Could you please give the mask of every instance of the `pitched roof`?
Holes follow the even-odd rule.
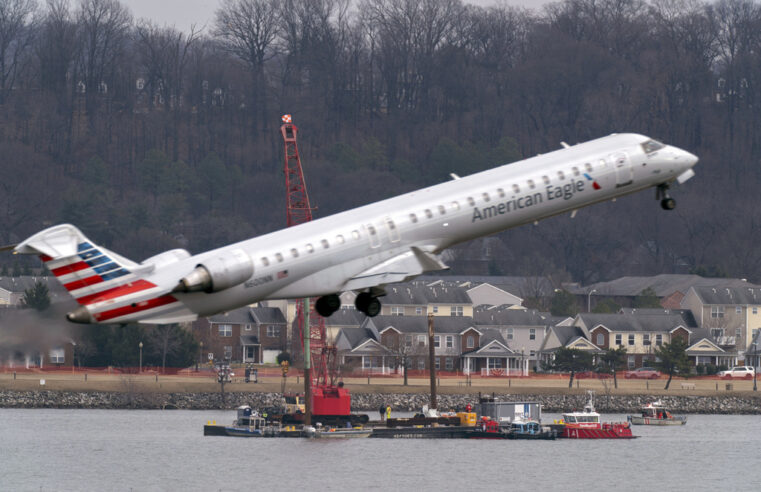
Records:
[[[478,306],[474,311],[474,320],[477,325],[504,326],[546,326],[554,324],[554,319],[550,314],[533,309],[509,309],[505,306],[494,307]]]
[[[253,335],[241,335],[240,337],[240,341],[241,345],[257,345],[259,344],[259,340],[257,336]]]
[[[583,313],[578,315],[578,319],[582,321],[589,331],[601,324],[613,332],[668,332],[680,326],[687,328],[684,320],[680,314],[676,313],[642,314],[609,314]]]
[[[471,304],[472,302],[465,289],[454,285],[427,285],[426,283],[418,281],[399,284],[391,284],[385,287],[386,295],[383,299],[383,303],[389,305],[425,305],[434,303],[439,304]]]
[[[550,328],[555,334],[561,345],[562,346],[566,346],[570,342],[575,339],[580,337],[586,339],[586,335],[582,328],[575,326],[559,326],[555,326]]]
[[[254,308],[249,308],[251,317],[258,323],[277,324],[285,324],[286,320],[282,312],[279,308],[271,307],[252,307]]]
[[[367,316],[355,309],[351,308],[341,308],[326,319],[325,320],[326,325],[331,326],[348,326],[359,327]]]
[[[676,309],[654,308],[621,308],[620,312],[626,314],[639,314],[641,315],[646,314],[650,315],[669,314],[677,314],[681,316],[685,323],[685,327],[692,328],[697,327],[697,323],[692,312],[688,309]]]
[[[695,292],[702,302],[710,305],[719,304],[742,305],[757,305],[761,304],[761,287],[748,284],[742,288],[732,287],[702,286],[692,288]]]
[[[707,278],[696,275],[678,274],[661,274],[654,276],[627,276],[605,282],[601,282],[585,286],[568,289],[571,293],[579,295],[587,295],[593,290],[597,291],[592,295],[605,296],[637,296],[644,290],[648,288],[653,289],[658,297],[664,297],[678,291],[685,293],[692,287],[706,286],[717,287],[731,287],[735,288],[752,287],[760,287],[741,279],[723,278]]]
[[[358,328],[341,328],[337,337],[343,336],[349,344],[350,348],[353,349],[361,345],[365,340],[375,340],[375,335],[371,329],[362,327]]]
[[[208,317],[209,322],[216,323],[243,324],[252,323],[252,319],[250,313],[250,308],[246,306],[247,307],[238,308],[225,313],[223,313]]]
[[[385,315],[367,319],[362,326],[368,326],[368,322],[376,327],[379,333],[388,328],[392,327],[402,333],[427,333],[428,329],[428,321],[427,316],[387,316]],[[459,333],[468,328],[474,326],[473,318],[469,317],[436,316],[434,319],[434,331],[437,333]]]
[[[535,276],[526,277],[514,276],[467,276],[449,275],[445,276],[425,275],[417,278],[429,284],[438,280],[462,286],[468,289],[478,285],[487,283],[516,296],[524,298],[527,297],[545,297],[553,295],[555,287],[549,279],[545,277]]]

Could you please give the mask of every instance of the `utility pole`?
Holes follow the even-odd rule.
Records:
[[[304,362],[304,386],[305,406],[304,425],[307,426],[311,425],[312,407],[312,398],[311,361],[310,338],[311,338],[310,321],[310,302],[308,297],[303,300],[303,313],[304,321],[303,340]]]
[[[431,393],[430,398],[430,409],[437,409],[436,377],[435,366],[434,330],[434,317],[433,313],[428,313],[428,327],[429,349],[429,368]]]

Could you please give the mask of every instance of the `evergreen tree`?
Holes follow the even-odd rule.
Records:
[[[46,310],[50,305],[50,299],[48,287],[42,281],[36,281],[33,287],[25,290],[20,303],[26,308],[32,308],[41,312]]]
[[[655,292],[652,288],[648,287],[641,292],[638,296],[636,296],[633,302],[633,308],[662,308],[660,301]]]
[[[591,312],[601,314],[610,313],[614,313],[618,312],[622,307],[616,303],[612,299],[606,298],[596,303]]]
[[[687,343],[682,337],[676,337],[669,343],[665,343],[655,349],[656,360],[653,365],[669,375],[668,380],[664,389],[668,390],[674,374],[678,373],[685,376],[689,375],[690,367],[688,358],[686,353]]]
[[[614,387],[618,389],[617,382],[617,371],[623,369],[627,352],[626,347],[620,346],[615,349],[609,348],[601,355],[601,367],[602,371],[613,374],[614,379]]]
[[[579,311],[577,301],[575,296],[566,290],[556,290],[552,298],[550,308],[550,313],[554,316],[567,316],[571,317],[576,315]]]
[[[570,373],[569,384],[569,388],[571,388],[575,374],[581,372],[593,369],[593,355],[589,352],[577,349],[562,347],[555,351],[554,358],[548,363],[544,365],[545,369],[553,371]]]

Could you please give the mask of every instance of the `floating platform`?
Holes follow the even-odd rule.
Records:
[[[452,426],[441,426],[437,427],[405,427],[385,428],[375,427],[370,437],[373,438],[389,438],[434,439],[450,438],[452,439],[465,438],[474,431],[474,427]]]

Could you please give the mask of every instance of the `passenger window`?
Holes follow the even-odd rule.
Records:
[[[489,202],[490,201],[490,197],[488,193],[484,192],[482,195],[483,199],[485,202]]]
[[[269,266],[269,262],[268,258],[264,257],[261,258],[261,262],[265,267],[268,266]]]
[[[294,258],[298,258],[299,254],[297,249],[296,248],[292,248],[291,251],[291,253]]]
[[[592,167],[590,163],[585,163],[585,165],[584,165],[587,172],[592,172]]]
[[[337,243],[339,244],[343,244],[345,241],[344,236],[342,235],[337,235],[336,238]]]
[[[512,185],[514,193],[520,193],[520,189],[519,185],[515,184]]]
[[[430,209],[426,209],[425,212],[426,217],[430,219],[431,217],[432,219],[433,215]]]
[[[277,253],[276,252],[275,257],[278,263],[283,261],[283,257],[281,253]]]
[[[535,188],[535,184],[533,180],[529,179],[527,182],[530,189],[534,189]]]
[[[574,177],[575,176],[579,176],[580,174],[579,168],[574,166],[572,169]]]
[[[377,233],[375,227],[371,225],[368,225],[367,227],[368,231],[371,236],[375,236]]]
[[[500,198],[504,198],[505,197],[505,193],[503,189],[502,188],[498,188],[497,191]]]
[[[322,239],[321,242],[322,246],[324,249],[328,249],[329,248],[329,244],[327,240],[326,239]]]
[[[411,222],[413,223],[417,223],[418,219],[416,215],[417,214],[411,213],[409,216]]]
[[[607,163],[604,159],[600,159],[599,161],[600,167],[607,167]]]
[[[352,236],[355,240],[359,240],[361,236],[360,237],[360,232],[357,230],[353,230],[352,232]]]
[[[455,201],[451,203],[451,206],[454,211],[456,211],[460,209],[459,203]]]
[[[472,197],[468,197],[467,200],[469,205],[471,206],[475,206],[475,201]]]
[[[550,184],[550,180],[548,176],[544,175],[542,178],[545,184],[548,185]]]
[[[565,179],[565,175],[564,175],[563,171],[558,171],[558,177],[560,180],[564,180]]]
[[[443,215],[446,213],[445,207],[443,205],[439,205],[438,208],[440,214]]]
[[[309,244],[306,244],[306,249],[308,253],[312,253],[314,252],[314,248],[312,244],[311,243],[307,243]]]

